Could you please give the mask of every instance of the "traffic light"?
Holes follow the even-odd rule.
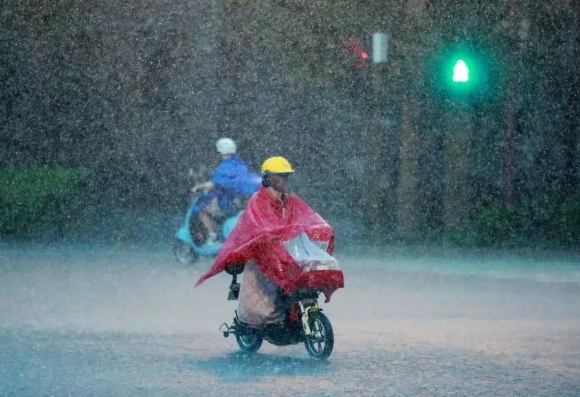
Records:
[[[428,78],[435,95],[439,98],[436,100],[442,104],[449,101],[456,103],[479,103],[493,100],[496,94],[492,88],[492,70],[493,62],[488,51],[464,43],[459,45],[440,47],[427,61],[426,71],[430,74]]]
[[[453,68],[453,73],[452,80],[456,83],[467,83],[469,80],[469,68],[465,62],[464,60],[460,59],[458,60],[457,60]]]
[[[482,68],[479,61],[474,55],[460,54],[455,54],[451,53],[442,61],[443,74],[441,83],[445,86],[445,88],[452,97],[459,98],[476,95],[477,91],[482,90]]]
[[[354,59],[356,63],[356,68],[366,68],[367,64],[370,60],[370,55],[368,51],[363,47],[365,47],[362,42],[353,37],[353,38],[348,39],[347,43],[348,47],[348,50],[350,54]]]

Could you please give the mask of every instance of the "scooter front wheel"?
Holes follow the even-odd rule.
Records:
[[[178,239],[176,239],[173,249],[174,256],[178,262],[184,265],[189,265],[195,263],[199,257],[198,253],[194,250],[192,246]]]
[[[334,344],[334,336],[332,326],[329,319],[321,312],[317,311],[310,314],[309,317],[309,324],[311,332],[311,335],[307,336],[304,342],[306,349],[310,356],[319,359],[325,359],[329,357],[332,352]]]
[[[263,340],[261,336],[255,332],[245,332],[241,334],[237,333],[235,334],[237,343],[242,351],[248,353],[253,353],[257,352],[260,348],[262,344]]]

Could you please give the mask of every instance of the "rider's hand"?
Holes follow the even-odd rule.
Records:
[[[199,183],[201,184],[197,184],[190,190],[194,193],[199,190],[203,190],[207,191],[212,189],[214,186],[212,182],[210,180],[209,182]]]

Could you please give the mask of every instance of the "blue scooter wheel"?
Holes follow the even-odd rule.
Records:
[[[184,265],[189,265],[193,264],[197,261],[199,257],[198,253],[194,250],[192,246],[178,239],[176,239],[173,249],[174,256],[178,262]]]

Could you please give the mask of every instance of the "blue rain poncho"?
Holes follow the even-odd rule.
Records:
[[[261,184],[261,176],[251,171],[249,165],[242,160],[240,156],[234,154],[222,161],[214,173],[211,180],[215,187],[206,194],[203,198],[199,200],[194,209],[194,213],[199,213],[208,204],[217,196],[219,206],[221,210],[228,214],[235,212],[234,195],[250,196],[260,188]]]

